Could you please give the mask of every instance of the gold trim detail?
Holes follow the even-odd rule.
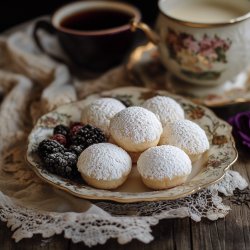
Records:
[[[191,22],[178,19],[175,18],[170,16],[165,13],[159,8],[160,12],[160,15],[161,13],[163,17],[173,21],[181,25],[188,26],[186,27],[199,28],[211,28],[218,27],[229,26],[234,24],[239,23],[246,20],[250,18],[250,12],[242,16],[235,18],[232,19],[227,22],[215,23],[205,23]]]

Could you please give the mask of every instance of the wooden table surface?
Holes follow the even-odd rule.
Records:
[[[250,250],[250,188],[243,191],[238,191],[237,195],[225,198],[224,202],[230,205],[232,209],[224,219],[220,219],[216,221],[211,221],[204,219],[200,222],[193,222],[190,218],[178,219],[169,219],[160,221],[160,223],[152,228],[155,240],[148,244],[144,244],[134,239],[131,243],[124,245],[120,245],[114,240],[110,240],[104,245],[98,245],[90,249],[108,249],[112,250],[121,249],[134,249],[141,250],[153,249],[161,250],[165,249],[186,250],[192,249],[199,250],[211,249],[212,250]],[[41,249],[45,250],[88,249],[83,243],[74,244],[69,240],[65,239],[62,235],[55,236],[49,239],[43,239],[38,235],[31,239],[24,239],[17,243],[11,238],[12,232],[7,228],[5,223],[0,223],[0,250],[7,250],[14,249],[18,250]],[[250,184],[250,153],[239,148],[239,159],[231,169],[237,170]],[[228,115],[225,111],[221,110],[218,114]]]

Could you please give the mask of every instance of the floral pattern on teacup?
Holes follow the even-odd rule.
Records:
[[[175,60],[181,67],[181,72],[187,76],[195,79],[214,80],[219,78],[223,70],[219,71],[213,70],[214,64],[216,63],[227,64],[227,57],[226,53],[230,48],[232,42],[229,38],[225,39],[221,39],[217,34],[211,37],[206,34],[203,35],[202,39],[198,40],[193,35],[183,32],[178,33],[172,29],[168,29],[167,45],[169,52],[170,58]]]

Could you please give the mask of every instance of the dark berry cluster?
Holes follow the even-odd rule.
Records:
[[[38,147],[38,153],[41,158],[43,158],[47,156],[48,155],[55,153],[64,153],[65,149],[64,148],[60,143],[54,140],[48,139],[46,139],[41,142]]]
[[[58,134],[63,135],[66,137],[69,135],[70,131],[69,127],[66,126],[61,124],[62,125],[58,125],[55,127],[53,133],[54,131],[54,135]]]
[[[77,176],[77,170],[76,166],[77,160],[77,155],[73,153],[69,152],[66,152],[62,153],[55,153],[51,154],[44,158],[44,163],[47,169],[48,170],[52,173],[65,177],[69,178],[73,178]]]
[[[52,173],[59,175],[63,177],[72,178],[76,177],[78,173],[77,172],[76,164],[77,162],[77,155],[71,152],[68,152],[66,148],[61,144],[57,141],[52,139],[46,139],[41,142],[38,147],[38,154],[45,168]]]
[[[106,142],[106,138],[103,132],[98,128],[96,128],[90,125],[87,125],[79,129],[79,131],[73,136],[72,137],[72,144],[75,145],[79,146],[79,145],[85,149],[89,146],[93,144],[104,142]]]
[[[91,145],[97,143],[106,142],[107,140],[104,134],[101,130],[90,125],[85,125],[81,123],[77,122],[78,123],[73,123],[68,127],[64,125],[59,125],[54,128],[53,132],[53,136],[49,139],[44,140],[39,144],[38,149],[38,154],[45,168],[52,173],[68,178],[75,178],[78,174],[77,168],[76,166],[78,157],[82,151]]]

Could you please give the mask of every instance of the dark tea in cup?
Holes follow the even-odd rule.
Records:
[[[140,21],[141,16],[139,11],[134,7],[128,4],[117,2],[93,1],[83,1],[69,4],[60,8],[53,14],[50,22],[41,20],[37,22],[34,31],[34,38],[40,48],[44,51],[43,47],[39,39],[38,32],[39,29],[44,29],[51,33],[56,33],[57,36],[62,47],[74,63],[85,66],[85,68],[97,71],[108,69],[116,64],[120,63],[129,50],[133,41],[134,34],[131,30],[131,21],[135,20]]]
[[[102,9],[98,10],[93,10],[83,11],[67,17],[62,20],[60,24],[60,26],[66,29],[74,30],[79,31],[97,31],[115,28],[121,26],[128,24],[129,22],[133,17],[133,16],[128,13],[125,12],[107,9]]]

